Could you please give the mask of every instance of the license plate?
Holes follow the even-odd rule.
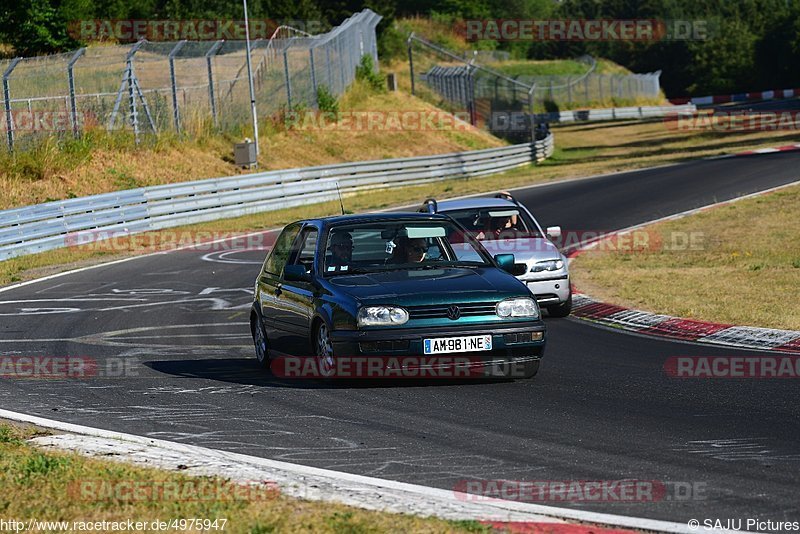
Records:
[[[488,351],[492,350],[492,335],[479,335],[473,336],[424,339],[424,354],[450,353],[459,352],[465,352]]]

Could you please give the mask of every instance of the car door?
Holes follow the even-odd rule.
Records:
[[[278,351],[299,356],[313,356],[313,348],[310,341],[311,337],[310,331],[314,305],[315,287],[311,282],[289,281],[282,278],[276,296],[276,307],[275,320],[276,338],[274,342]],[[308,274],[315,275],[315,262],[319,231],[314,225],[306,225],[302,230],[299,237],[296,241],[286,265],[303,265]]]
[[[265,328],[271,349],[278,349],[272,343],[276,336],[276,316],[278,312],[278,297],[280,290],[283,270],[292,252],[293,246],[299,235],[301,224],[297,223],[286,227],[276,240],[272,249],[265,259],[257,284],[258,298]]]

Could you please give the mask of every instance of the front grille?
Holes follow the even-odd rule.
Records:
[[[448,310],[452,304],[440,305],[416,306],[407,308],[410,319],[421,319],[448,318]],[[459,308],[461,317],[491,315],[495,315],[496,311],[496,307],[495,303],[479,303],[477,304],[454,304]]]
[[[380,352],[403,351],[407,351],[409,347],[409,340],[381,340],[383,341],[362,342],[358,345],[362,352]]]

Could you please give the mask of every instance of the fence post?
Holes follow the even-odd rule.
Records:
[[[330,47],[327,42],[325,45],[326,56],[327,74],[327,84],[331,91],[335,94],[336,92],[333,84],[334,83],[331,58],[330,53]]]
[[[315,71],[314,50],[313,46],[309,48],[310,65],[311,75],[312,88],[313,92],[313,98],[317,108],[318,104],[317,97],[318,99],[317,84],[316,75]]]
[[[180,115],[178,101],[176,77],[174,63],[175,56],[185,44],[187,40],[181,40],[173,47],[168,56],[170,74],[173,110],[173,117],[175,129],[177,133],[180,133],[181,126],[180,125]]]
[[[290,76],[288,62],[288,45],[283,51],[284,72],[285,80],[287,95],[287,100],[288,110],[292,110],[292,93]]]
[[[205,55],[207,67],[207,74],[209,85],[209,100],[213,119],[215,127],[219,125],[217,110],[215,93],[214,88],[212,62],[212,58],[218,51],[224,42],[224,40],[218,40],[212,46]]]
[[[533,149],[534,151],[534,162],[536,159],[535,150],[535,132],[536,120],[534,110],[534,98],[535,82],[533,82],[529,90],[527,95],[528,105],[528,109],[530,136],[530,140],[534,145]]]
[[[412,95],[415,95],[415,81],[413,60],[412,41],[414,37],[413,31],[409,36],[407,40],[407,48],[409,63],[410,72],[411,92]]]
[[[14,129],[13,118],[11,109],[10,94],[8,81],[9,77],[16,66],[21,60],[21,56],[13,59],[4,73],[2,78],[5,109],[6,117],[7,139],[9,150],[13,150],[14,140]]]
[[[571,107],[572,101],[572,88],[571,77],[567,75],[567,85],[568,101],[568,105],[570,105]]]
[[[585,103],[588,104],[589,100],[589,75],[587,75],[584,79],[584,91]]]
[[[87,48],[81,48],[75,52],[68,64],[68,84],[69,92],[70,114],[71,124],[73,131],[73,136],[78,138],[79,132],[79,126],[78,122],[76,98],[75,92],[74,71],[74,66],[79,59],[85,52]]]
[[[603,81],[605,77],[604,75],[599,75],[598,77],[599,97],[599,103],[602,103],[604,99],[603,92]]]

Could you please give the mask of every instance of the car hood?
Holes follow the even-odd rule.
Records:
[[[516,263],[526,263],[530,266],[539,261],[541,261],[561,258],[561,254],[557,247],[549,240],[544,238],[515,238],[513,239],[487,240],[480,241],[481,243],[491,255],[502,254],[514,254]]]
[[[388,303],[407,306],[444,304],[449,303],[496,302],[504,298],[529,295],[528,289],[513,276],[497,268],[472,268],[447,267],[434,269],[399,270],[357,275],[340,275],[329,279],[329,284],[338,291],[343,292],[362,302]]]

